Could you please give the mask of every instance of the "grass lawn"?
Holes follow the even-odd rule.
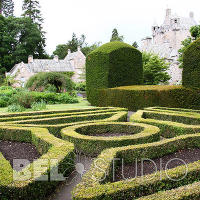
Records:
[[[79,101],[79,103],[69,104],[61,104],[47,105],[47,109],[45,110],[60,110],[75,109],[85,108],[89,108],[93,107],[89,105],[91,104],[86,100],[85,100],[82,98],[80,98]],[[7,107],[3,108],[0,108],[0,114],[11,113],[7,111]],[[25,111],[25,112],[30,111],[30,112],[33,110],[28,109],[26,110]]]

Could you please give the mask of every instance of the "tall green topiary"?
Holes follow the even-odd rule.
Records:
[[[98,89],[132,85],[139,85],[143,83],[143,74],[142,57],[142,53],[138,50],[130,45],[118,41],[106,43],[92,52],[87,56],[86,63],[86,81],[87,95],[89,102],[93,105],[98,105]]]
[[[185,50],[183,57],[183,70],[182,81],[184,86],[189,87],[196,87],[200,88],[200,39],[199,39],[195,41]]]

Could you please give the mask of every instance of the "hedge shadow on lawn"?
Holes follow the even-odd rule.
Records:
[[[19,172],[14,171],[9,163],[0,152],[0,184],[1,198],[4,199],[44,199],[51,192],[55,189],[56,185],[59,184],[59,181],[37,181],[43,175],[48,175],[52,172],[53,173],[58,166],[59,173],[60,173],[66,176],[69,175],[74,168],[74,162],[73,164],[74,156],[74,145],[71,143],[57,138],[50,134],[47,129],[41,128],[28,128],[12,127],[0,126],[0,140],[6,140],[31,143],[36,146],[37,149],[41,156],[40,158],[34,161]],[[19,176],[20,177],[26,178],[26,180],[20,181],[13,178],[13,174],[15,178]],[[46,164],[42,163],[47,167],[41,166],[41,161],[43,158]],[[25,177],[30,174],[27,172],[31,172],[31,177]],[[36,174],[33,177],[33,172]]]

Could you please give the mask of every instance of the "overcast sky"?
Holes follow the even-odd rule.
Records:
[[[103,43],[109,42],[113,28],[117,28],[120,35],[125,36],[125,42],[132,44],[135,40],[140,44],[140,40],[146,36],[151,35],[151,27],[155,20],[159,24],[163,22],[167,6],[171,8],[172,12],[184,17],[189,16],[190,11],[194,11],[196,22],[200,22],[200,0],[124,0],[39,0],[41,7],[43,18],[45,19],[44,24],[44,28],[46,32],[47,44],[46,50],[50,55],[55,49],[56,45],[65,43],[70,40],[73,32],[75,32],[79,37],[82,33],[86,35],[86,41],[90,44],[100,41]],[[22,12],[21,8],[23,0],[14,0],[15,4],[15,12],[16,16],[20,16]]]

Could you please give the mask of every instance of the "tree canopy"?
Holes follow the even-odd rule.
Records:
[[[110,42],[115,41],[119,41],[123,42],[124,38],[124,37],[119,35],[118,32],[118,31],[115,27],[112,32],[112,36],[111,37]]]
[[[197,26],[194,26],[190,28],[190,32],[191,36],[182,41],[182,46],[179,50],[178,53],[179,51],[179,57],[178,61],[180,62],[180,66],[178,67],[182,68],[183,66],[183,54],[187,47],[195,40],[199,38],[200,38],[200,25],[195,25]]]
[[[11,16],[13,16],[14,10],[14,4],[13,0],[0,0],[0,14],[2,14],[6,17]]]
[[[144,84],[147,85],[157,85],[161,83],[165,83],[164,84],[168,82],[170,78],[169,73],[168,75],[167,71],[169,67],[169,63],[167,63],[164,59],[159,57],[158,55],[150,53],[144,52],[143,53],[143,60],[144,78]]]
[[[53,53],[53,55],[56,55],[60,58],[58,59],[63,59],[67,56],[68,50],[69,48],[71,51],[72,52],[76,52],[79,46],[84,55],[87,55],[92,51],[99,47],[101,43],[100,42],[92,44],[93,45],[88,45],[86,42],[86,37],[83,33],[79,39],[74,32],[73,34],[72,34],[72,39],[70,40],[65,44],[60,44],[56,46],[56,50]]]
[[[11,17],[6,18],[1,15],[0,16],[0,64],[1,68],[5,68],[8,72],[16,63],[23,62],[27,63],[28,55],[32,55],[36,58],[46,58],[47,56],[44,49],[45,43],[44,38],[43,40],[42,34],[37,25],[33,23],[31,19],[23,17],[19,18]]]

